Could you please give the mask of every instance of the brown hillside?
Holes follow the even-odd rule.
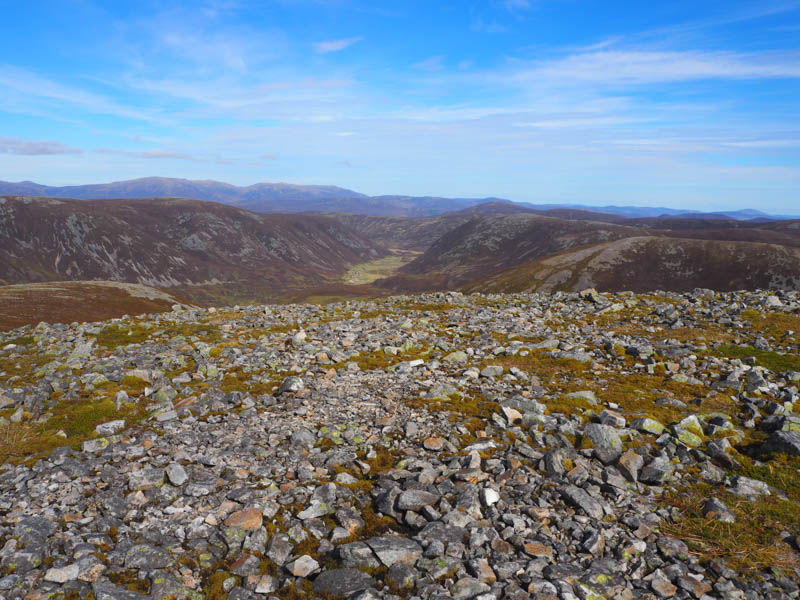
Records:
[[[635,237],[588,246],[564,252],[545,258],[527,262],[465,286],[465,290],[486,292],[515,291],[575,291],[590,287],[606,291],[629,290],[639,292],[660,289],[681,292],[700,287],[723,291],[746,289],[800,289],[800,250],[792,247],[761,243],[679,239],[662,237]]]
[[[35,325],[42,321],[53,323],[91,322],[131,315],[169,311],[176,303],[187,304],[186,300],[160,290],[137,284],[100,281],[74,281],[0,286],[0,330],[9,330],[25,325]]]
[[[604,223],[558,219],[532,214],[518,213],[509,215],[494,215],[473,219],[442,236],[424,254],[401,269],[395,276],[382,281],[380,285],[394,289],[422,290],[429,289],[454,288],[485,277],[526,261],[547,256],[570,248],[633,236],[641,233],[639,229]]]
[[[337,280],[351,264],[372,260],[386,254],[386,250],[342,224],[324,217],[303,215],[261,215],[217,203],[182,199],[76,200],[6,197],[0,199],[0,279],[14,283],[74,280],[107,280],[131,282],[176,290],[188,297],[208,299],[218,292],[272,298],[287,297],[290,290]]]

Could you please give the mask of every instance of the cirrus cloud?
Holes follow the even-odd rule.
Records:
[[[0,137],[0,153],[30,156],[71,154],[82,153],[81,149],[68,146],[57,141],[45,140],[25,140],[18,138]]]
[[[363,40],[363,36],[354,37],[330,40],[318,42],[314,44],[314,48],[315,52],[322,54],[336,52],[343,50]]]

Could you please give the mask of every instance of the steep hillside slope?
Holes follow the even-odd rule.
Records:
[[[681,292],[700,287],[723,291],[745,289],[800,289],[800,249],[776,244],[706,240],[679,239],[663,237],[633,237],[571,250],[547,258],[530,261],[466,286],[469,291],[497,292],[518,291],[576,291],[591,287],[606,291],[630,290],[639,292],[659,289]]]
[[[372,260],[387,254],[384,249],[343,225],[328,218],[296,215],[261,215],[216,203],[177,199],[106,200],[91,201],[8,197],[0,199],[0,278],[7,283],[93,279],[133,282],[176,290],[188,297],[198,298],[211,289],[276,298],[286,296],[290,289],[323,283],[339,277],[350,264]]]
[[[544,257],[573,247],[640,235],[640,229],[611,224],[586,221],[571,221],[524,213],[506,215],[492,215],[472,219],[450,231],[439,239],[421,256],[401,269],[395,276],[382,281],[381,285],[394,289],[422,290],[458,287],[525,261]]]
[[[618,223],[586,220],[587,215],[579,211],[565,214],[569,219],[542,215],[531,211],[505,214],[506,205],[481,206],[443,217],[445,223],[453,225],[469,216],[473,218],[454,227],[431,245],[425,253],[378,284],[394,290],[421,291],[463,287],[475,291],[512,291],[532,289],[576,289],[593,285],[607,290],[688,289],[698,286],[723,290],[760,287],[794,288],[800,273],[795,250],[800,248],[800,221],[749,223],[716,219],[633,219]],[[407,223],[404,230],[396,226],[393,233],[415,230]],[[368,236],[370,229],[359,223],[360,229]]]

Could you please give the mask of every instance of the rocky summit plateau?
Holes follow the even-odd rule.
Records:
[[[445,292],[318,305],[289,304],[200,308],[178,303],[169,311],[88,323],[26,325],[0,336],[0,598],[121,600],[306,598],[413,599],[779,599],[800,597],[800,295],[797,291],[606,293],[588,289],[578,292],[473,295]]]

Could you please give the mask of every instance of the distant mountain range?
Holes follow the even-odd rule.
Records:
[[[428,196],[419,197],[399,195],[369,196],[341,187],[320,185],[298,185],[282,183],[259,183],[244,187],[211,180],[193,180],[158,177],[149,177],[110,183],[55,187],[25,181],[16,183],[0,181],[0,195],[29,196],[81,199],[183,198],[218,202],[261,213],[335,212],[368,215],[415,217],[428,216],[468,209],[489,202],[513,204],[516,210],[530,210],[555,215],[554,211],[587,211],[586,220],[597,214],[627,218],[680,216],[684,218],[751,220],[778,220],[796,218],[786,215],[772,215],[753,209],[705,213],[660,207],[612,206],[598,207],[574,204],[545,204],[515,203],[497,198],[451,198]]]
[[[800,220],[770,221],[720,219],[717,215],[629,218],[572,208],[540,209],[496,199],[448,213],[415,217],[341,213],[261,214],[217,202],[179,198],[68,199],[12,195],[0,197],[0,284],[101,280],[145,284],[202,305],[335,298],[435,290],[496,291],[575,290],[593,286],[603,290],[685,290],[703,286],[721,290],[767,288],[800,290]],[[380,272],[370,283],[349,284],[348,274],[369,265]],[[407,201],[406,210],[421,210],[426,204]]]

